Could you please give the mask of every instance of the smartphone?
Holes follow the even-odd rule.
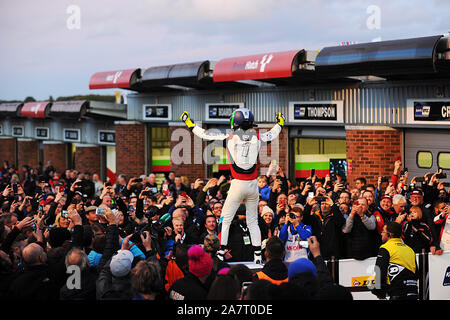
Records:
[[[308,248],[309,247],[308,242],[309,241],[299,241],[300,246],[304,248]]]
[[[62,210],[61,215],[61,217],[68,219],[69,217],[68,211],[66,210]]]
[[[181,192],[180,195],[184,197],[187,197],[187,193],[185,192]]]
[[[97,208],[96,210],[96,214],[99,215],[104,215],[105,213],[105,209],[101,208]]]
[[[308,198],[314,198],[314,192],[308,192]]]
[[[450,187],[450,182],[443,182],[443,186],[446,187]]]
[[[425,182],[425,177],[418,177],[414,180],[416,180],[416,182]]]
[[[243,282],[242,285],[241,293],[241,297],[242,297],[246,296],[248,287],[251,285],[252,285],[253,282]]]
[[[15,195],[18,191],[18,188],[16,183],[14,183],[13,185],[12,183],[12,188]]]
[[[140,178],[136,178],[138,179],[134,179],[134,182],[138,183],[142,182],[142,179]]]
[[[356,205],[359,205],[359,203],[360,202],[356,201],[355,200],[354,205],[358,206]]]
[[[311,169],[310,176],[313,177],[314,177],[315,173],[315,169]]]

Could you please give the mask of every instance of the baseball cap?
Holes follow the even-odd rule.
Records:
[[[125,276],[130,272],[132,264],[134,257],[130,250],[119,250],[117,254],[112,257],[110,264],[110,269],[113,276],[117,277],[121,277]]]
[[[90,206],[86,208],[85,210],[86,214],[87,212],[96,211],[97,207],[95,206]]]
[[[410,196],[413,195],[423,195],[423,192],[419,189],[415,189],[410,192]]]

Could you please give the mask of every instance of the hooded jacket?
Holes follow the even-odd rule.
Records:
[[[284,282],[288,282],[288,270],[286,266],[281,259],[272,259],[266,263],[262,269],[258,272],[254,273],[253,278],[255,280],[262,279],[267,280],[273,283],[278,285]]]

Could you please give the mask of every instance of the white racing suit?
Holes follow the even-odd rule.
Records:
[[[257,181],[257,173],[256,166],[259,152],[262,142],[269,142],[277,138],[282,128],[278,123],[269,131],[262,134],[258,134],[252,129],[244,131],[240,129],[228,134],[209,134],[203,129],[195,125],[192,131],[197,136],[205,140],[223,140],[227,139],[226,148],[228,160],[230,164],[230,168],[233,179],[226,199],[222,211],[221,248],[224,249],[228,243],[228,238],[230,226],[236,212],[243,200],[246,208],[246,223],[249,229],[252,245],[255,250],[255,261],[257,260],[256,255],[260,255],[261,247],[261,236],[258,224],[258,211],[259,193]]]

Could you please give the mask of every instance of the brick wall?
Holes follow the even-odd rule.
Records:
[[[379,176],[389,176],[393,173],[394,163],[402,153],[402,135],[401,131],[395,130],[346,130],[346,145],[347,161],[352,160],[352,173],[348,175],[348,179],[350,186],[354,186],[354,180],[361,176],[366,178],[369,184],[376,184]]]
[[[173,126],[169,127],[171,140],[170,146],[171,152],[171,159],[172,169],[177,175],[186,176],[188,177],[190,182],[194,182],[198,178],[206,179],[206,166],[203,160],[203,151],[206,146],[206,143],[196,136],[185,126]],[[181,147],[183,144],[184,148]]]
[[[125,123],[115,124],[116,152],[116,176],[124,174],[128,177],[137,176],[145,174],[145,166],[146,156],[145,145],[146,141],[145,137],[146,133],[146,126],[147,125],[133,122]]]
[[[51,162],[53,166],[60,175],[64,173],[67,168],[67,143],[44,143],[43,149],[43,153],[44,165],[46,165],[48,161],[52,161]]]
[[[2,167],[3,165],[3,161],[7,160],[10,165],[15,164],[16,164],[16,138],[3,138],[1,139],[0,140],[0,159]]]
[[[268,158],[269,161],[275,159],[286,175],[288,175],[288,128],[283,128],[278,137],[269,144],[263,144],[260,152],[260,156],[258,163],[258,174],[265,174],[265,170],[260,170],[263,168],[267,169],[270,163],[266,163]],[[271,128],[265,128],[264,131],[267,131]],[[266,159],[262,159],[261,157],[268,157]]]
[[[32,168],[38,168],[39,164],[38,160],[39,142],[35,140],[22,140],[18,139],[17,144],[17,161],[19,172],[21,172],[21,167],[26,164]]]
[[[101,146],[83,146],[77,145],[75,151],[75,169],[81,172],[90,172],[91,174],[96,173],[100,174],[101,166]]]

